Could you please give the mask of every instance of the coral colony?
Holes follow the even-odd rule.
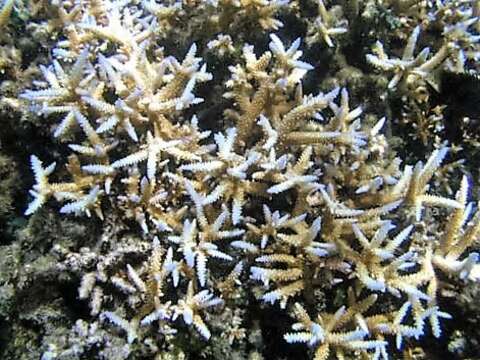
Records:
[[[480,212],[471,192],[476,180],[467,174],[448,183],[445,171],[453,148],[428,126],[417,123],[413,136],[430,141],[432,151],[411,161],[392,148],[393,120],[388,114],[375,114],[369,94],[353,93],[346,81],[332,80],[305,92],[307,78],[324,64],[311,61],[303,52],[311,45],[334,53],[351,31],[350,23],[374,7],[374,1],[352,1],[343,8],[336,2],[319,0],[307,2],[317,16],[307,23],[305,39],[282,37],[282,11],[300,15],[304,2],[276,0],[160,1],[51,1],[52,18],[44,25],[61,32],[50,51],[51,62],[39,66],[40,74],[18,97],[45,121],[57,119],[52,134],[67,157],[62,165],[32,153],[30,161],[35,180],[25,214],[37,216],[40,208],[58,208],[62,217],[96,217],[108,227],[121,222],[141,239],[118,247],[108,238],[104,250],[86,248],[67,255],[60,267],[79,276],[78,301],[88,302],[91,322],[80,321],[73,330],[92,341],[95,331],[117,334],[125,340],[117,355],[127,358],[139,347],[149,356],[163,359],[173,348],[176,338],[187,335],[206,343],[225,337],[232,346],[245,340],[253,330],[248,328],[249,308],[275,311],[290,319],[274,342],[295,348],[305,346],[313,359],[352,358],[388,359],[419,345],[427,337],[439,337],[452,316],[441,305],[441,281],[471,282],[480,279],[476,242],[480,231]],[[479,1],[384,1],[378,3],[400,16],[403,46],[393,51],[378,39],[363,58],[366,70],[384,79],[382,96],[398,96],[411,115],[428,101],[428,94],[439,88],[439,72],[472,73],[479,51]],[[223,114],[208,113],[209,85],[217,75],[208,59],[225,63],[228,81],[220,85],[226,107]],[[182,23],[201,30],[210,38],[201,44],[193,43],[173,56],[161,44],[181,30]],[[43,353],[44,360],[82,353],[88,346],[65,349],[52,343]],[[266,47],[243,42],[236,34],[246,24],[259,32]],[[0,13],[0,27],[8,22],[15,1],[6,1]],[[97,350],[115,346],[97,338]]]

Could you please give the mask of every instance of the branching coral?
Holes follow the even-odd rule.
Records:
[[[219,0],[197,1],[167,1],[160,4],[154,0],[148,0],[143,2],[145,9],[156,18],[159,25],[156,31],[160,37],[165,37],[171,34],[177,34],[182,22],[189,21],[189,27],[193,30],[201,29],[211,36],[217,33],[222,33],[230,35],[237,36],[239,31],[244,25],[258,27],[264,30],[276,30],[283,27],[283,23],[277,17],[279,13],[289,8],[290,4],[290,0]]]
[[[328,11],[323,0],[317,0],[318,6],[318,16],[309,27],[308,29],[306,41],[310,43],[318,42],[319,40],[325,42],[329,47],[333,47],[334,45],[332,38],[338,35],[343,34],[348,32],[346,21],[338,18],[341,11],[341,7],[336,7]]]
[[[292,333],[288,333],[284,336],[286,341],[290,343],[303,342],[312,345],[317,345],[315,352],[315,360],[324,360],[328,358],[332,348],[335,350],[337,357],[343,357],[345,350],[354,351],[361,351],[364,355],[370,350],[374,350],[373,358],[379,358],[381,354],[386,354],[385,346],[387,342],[379,340],[364,340],[368,333],[368,328],[360,328],[342,331],[341,329],[355,320],[362,319],[362,324],[365,324],[362,314],[377,301],[375,296],[371,296],[361,302],[354,304],[347,309],[343,307],[339,309],[333,314],[319,314],[317,321],[312,321],[303,307],[299,304],[295,304],[295,317],[300,321],[291,327],[298,332]]]
[[[90,302],[91,316],[109,322],[127,334],[127,347],[155,342],[157,357],[192,326],[204,341],[217,336],[219,314],[235,314],[231,329],[222,335],[231,345],[246,339],[242,317],[255,296],[266,306],[280,304],[280,309],[292,308],[297,321],[283,338],[289,343],[303,342],[315,350],[315,359],[326,359],[334,353],[340,358],[350,354],[386,359],[392,335],[398,349],[425,335],[424,325],[428,319],[434,335],[440,337],[441,321],[451,316],[440,309],[439,277],[443,274],[466,281],[478,279],[478,255],[474,250],[480,229],[478,212],[471,217],[474,207],[468,200],[469,182],[465,176],[454,199],[443,194],[434,178],[447,154],[447,145],[437,143],[427,161],[410,165],[392,147],[392,120],[377,112],[368,101],[358,106],[360,95],[343,84],[315,85],[315,94],[304,94],[305,77],[315,67],[302,59],[301,38],[282,41],[280,35],[271,34],[267,49],[260,53],[261,45],[236,44],[234,13],[269,31],[282,25],[274,16],[288,1],[116,2],[104,1],[104,6],[56,5],[69,29],[53,50],[52,65],[40,67],[44,78],[20,96],[45,118],[63,117],[52,134],[72,150],[65,171],[54,174],[55,163],[45,167],[36,155],[30,157],[35,179],[26,215],[34,214],[52,198],[63,204],[59,213],[79,215],[95,213],[106,225],[112,217],[131,233],[141,229],[142,242],[118,252],[98,246],[97,251],[112,252],[91,260],[81,268],[79,298]],[[469,21],[445,30],[445,41],[431,58],[427,48],[414,55],[421,27],[413,28],[401,58],[388,55],[379,41],[367,60],[380,70],[395,73],[382,90],[403,93],[426,81],[449,60],[455,67],[467,42],[476,42]],[[207,44],[217,58],[233,59],[225,86],[225,116],[209,122],[200,110],[211,102],[207,84],[216,81],[214,72],[202,57],[203,47],[192,43],[181,61],[159,46],[182,18],[190,16],[195,29],[199,14],[212,14],[202,29],[222,34]],[[348,33],[342,22],[337,24],[319,0],[318,34],[308,37],[309,44],[319,39],[333,47],[332,35]],[[346,305],[333,304],[326,295],[347,293]],[[74,268],[76,255],[64,258],[63,269]],[[53,182],[54,176],[71,181]],[[446,225],[442,225],[442,217],[450,216]],[[254,297],[245,295],[252,289]]]

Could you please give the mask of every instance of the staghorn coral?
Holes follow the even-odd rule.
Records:
[[[144,8],[157,19],[158,25],[156,32],[162,39],[172,35],[181,37],[182,22],[189,22],[188,28],[194,33],[199,30],[206,32],[210,36],[221,32],[227,36],[240,36],[246,27],[253,29],[259,27],[264,30],[277,30],[283,26],[282,21],[278,19],[278,14],[286,11],[292,6],[289,0],[219,0],[197,1],[166,1],[158,3],[154,0],[147,0],[143,2]]]
[[[323,41],[330,47],[334,47],[332,37],[348,32],[347,26],[348,22],[341,18],[342,7],[335,7],[327,11],[325,4],[323,0],[318,0],[318,16],[309,26],[306,41],[311,44],[319,41]]]
[[[328,358],[332,347],[336,350],[337,357],[343,357],[345,350],[355,351],[360,349],[364,354],[373,348],[374,352],[373,357],[378,358],[381,353],[385,354],[385,348],[386,342],[377,340],[364,340],[364,337],[368,334],[368,330],[359,328],[351,331],[340,331],[341,328],[353,321],[365,324],[367,320],[363,318],[363,313],[376,302],[376,296],[373,295],[359,303],[353,303],[347,310],[344,306],[338,310],[333,314],[319,314],[316,322],[312,321],[304,308],[299,303],[295,304],[295,317],[300,321],[291,327],[298,332],[294,333],[288,333],[284,336],[286,341],[290,343],[303,342],[312,345],[322,343],[315,351],[315,360],[323,360]]]
[[[85,306],[82,320],[70,322],[71,334],[58,340],[47,336],[41,346],[44,359],[93,356],[100,358],[259,358],[268,341],[306,344],[316,359],[359,357],[377,359],[411,353],[431,334],[439,339],[454,313],[444,307],[445,285],[479,281],[478,248],[479,217],[475,202],[476,178],[466,174],[461,180],[443,160],[467,172],[467,162],[454,158],[463,151],[445,142],[442,126],[415,123],[415,130],[404,136],[404,149],[393,136],[405,125],[400,118],[435,113],[437,123],[444,121],[441,109],[433,110],[439,72],[475,73],[478,43],[475,3],[425,4],[393,1],[357,2],[344,10],[337,2],[312,1],[307,4],[318,9],[319,17],[299,30],[309,47],[289,31],[267,34],[283,25],[276,16],[289,6],[290,20],[302,24],[303,2],[271,1],[103,1],[31,3],[31,15],[41,18],[29,26],[52,35],[48,47],[49,64],[38,66],[40,77],[20,90],[18,106],[37,113],[36,121],[52,127],[57,151],[40,150],[29,158],[34,177],[30,203],[24,212],[35,220],[58,207],[59,219],[88,216],[99,230],[94,239],[52,245],[57,265],[50,265],[56,277],[67,276],[77,291],[75,301]],[[362,65],[341,54],[362,30],[376,35],[369,20],[373,10],[404,18],[400,29],[377,41],[374,53],[369,55],[372,43],[359,50]],[[348,79],[339,75],[342,65],[362,68],[356,72],[364,88],[373,81],[385,104],[377,108],[377,102]],[[324,42],[335,51],[322,48],[331,62],[318,64],[315,43]],[[409,148],[420,134],[429,152],[411,152]],[[281,320],[258,322],[269,311]],[[407,44],[395,49],[395,35]],[[259,30],[250,36],[242,25]],[[431,56],[428,49],[433,37],[437,37]],[[290,313],[297,319],[289,333]]]

